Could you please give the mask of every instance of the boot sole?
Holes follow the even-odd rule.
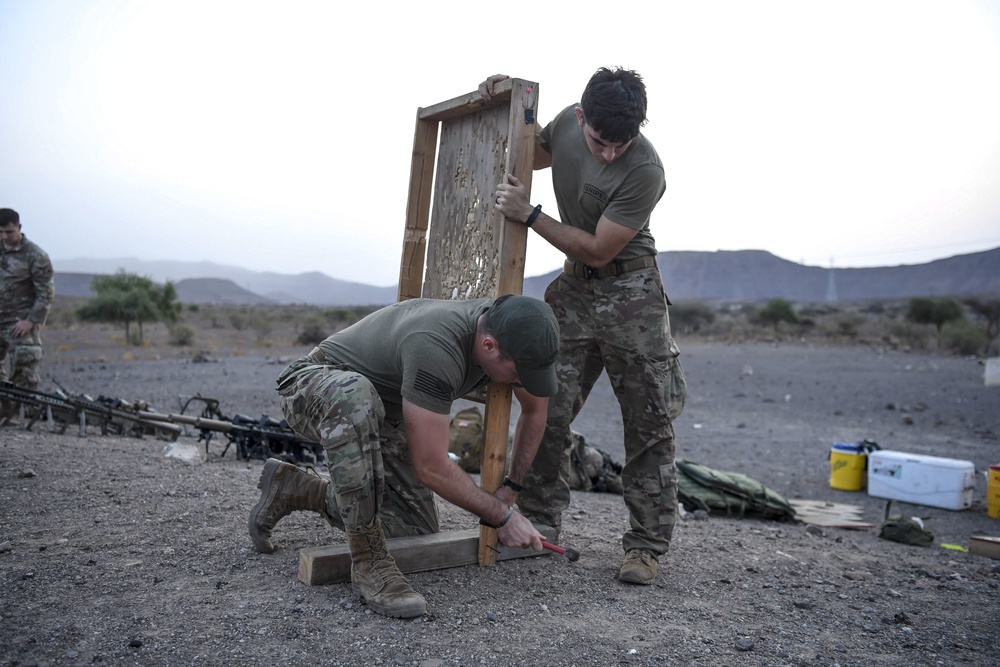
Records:
[[[644,585],[650,585],[655,581],[658,571],[658,567],[655,559],[650,566],[639,557],[631,559],[627,556],[619,572],[618,579],[623,582],[631,584]],[[648,572],[652,575],[647,578],[645,575]],[[632,553],[631,549],[628,553]]]
[[[638,585],[651,585],[655,579],[655,574],[653,578],[647,580],[636,574],[627,573],[623,576],[620,572],[618,579],[623,582],[626,583]]]
[[[374,612],[384,616],[401,619],[412,618],[424,615],[426,612],[426,603],[423,599],[408,606],[398,608],[393,608],[380,604],[365,597],[363,593],[357,585],[352,584],[352,588],[355,594]]]
[[[273,500],[273,496],[276,489],[272,488],[272,483],[276,472],[282,463],[276,459],[270,458],[266,461],[260,476],[257,488],[261,490],[260,498],[251,511],[248,520],[248,530],[251,541],[258,552],[265,554],[275,553],[276,548],[270,540],[270,535],[264,535],[257,527],[257,518],[261,511]]]

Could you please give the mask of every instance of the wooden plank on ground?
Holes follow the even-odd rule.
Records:
[[[805,523],[825,527],[834,527],[852,529],[876,528],[876,524],[864,521],[864,509],[860,506],[830,502],[821,500],[810,500],[796,499],[788,501],[796,512],[796,518]]]
[[[1000,559],[1000,537],[990,536],[970,536],[970,546],[969,550],[971,554],[983,556],[993,559]]]
[[[480,532],[477,528],[460,531],[451,531],[420,536],[394,538],[388,539],[388,547],[402,573],[426,571],[478,564]],[[300,549],[298,579],[305,584],[312,586],[350,582],[351,558],[347,543]],[[497,561],[545,555],[552,552],[547,551],[537,552],[530,549],[512,549],[498,544],[496,556]],[[541,530],[550,541],[553,537],[552,530]]]

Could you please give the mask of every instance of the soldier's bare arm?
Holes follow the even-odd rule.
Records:
[[[487,493],[474,483],[471,477],[448,457],[449,423],[448,415],[438,414],[403,399],[403,414],[404,426],[417,479],[444,499],[472,513],[492,525],[505,524],[496,532],[502,543],[511,547],[522,548],[530,546],[541,551],[541,536],[528,520],[515,511],[508,517],[510,508],[493,495]]]

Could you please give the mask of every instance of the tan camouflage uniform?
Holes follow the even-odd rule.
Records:
[[[679,350],[670,333],[666,298],[658,268],[652,267],[605,278],[581,279],[562,272],[548,288],[545,297],[559,320],[561,344],[557,369],[559,393],[550,400],[546,432],[518,501],[519,508],[532,520],[559,527],[562,513],[570,504],[570,490],[566,478],[559,475],[572,446],[571,425],[605,367],[621,407],[625,429],[624,440],[626,456],[622,472],[625,502],[630,512],[630,528],[623,536],[623,549],[644,549],[660,556],[668,551],[677,512],[673,419],[682,412],[687,394],[686,380],[678,358]]]
[[[523,514],[534,521],[559,527],[562,513],[571,503],[566,475],[567,457],[574,444],[570,427],[603,371],[607,371],[623,417],[625,458],[621,478],[630,524],[622,539],[626,558],[619,578],[632,583],[650,583],[656,572],[655,564],[644,558],[638,571],[630,563],[632,555],[660,556],[668,552],[677,510],[674,430],[671,422],[682,410],[688,393],[678,348],[670,333],[667,300],[656,263],[658,251],[650,228],[651,214],[666,190],[663,164],[651,143],[640,132],[610,161],[598,159],[594,149],[606,145],[597,142],[583,112],[590,90],[606,108],[623,103],[619,94],[626,86],[645,109],[645,92],[631,76],[617,77],[609,70],[599,70],[588,84],[580,103],[567,106],[538,134],[539,147],[548,153],[559,218],[552,220],[597,238],[602,219],[635,232],[611,261],[594,268],[572,253],[587,250],[567,240],[580,235],[558,235],[545,224],[536,231],[567,254],[565,270],[549,285],[544,298],[556,314],[560,329],[560,351],[556,366],[559,392],[549,402],[547,428],[517,503]]]
[[[43,355],[40,331],[47,318],[54,295],[54,271],[48,255],[38,246],[22,235],[20,242],[12,248],[4,248],[0,243],[0,380],[8,380],[8,355],[11,360],[10,382],[29,389],[36,389],[40,381],[38,370]],[[12,338],[11,329],[20,319],[28,319],[35,325],[29,333],[19,338]]]
[[[277,380],[282,410],[288,424],[297,432],[320,443],[324,447],[331,478],[326,498],[330,520],[340,529],[366,525],[378,514],[388,535],[392,537],[439,532],[439,521],[433,493],[416,479],[401,420],[386,418],[383,402],[372,383],[363,375],[340,367],[318,363],[306,356],[289,365]]]

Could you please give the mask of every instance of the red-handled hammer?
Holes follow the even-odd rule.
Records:
[[[566,548],[552,544],[546,541],[542,540],[541,543],[544,548],[565,556],[569,562],[576,562],[580,556],[579,552],[571,548]]]

